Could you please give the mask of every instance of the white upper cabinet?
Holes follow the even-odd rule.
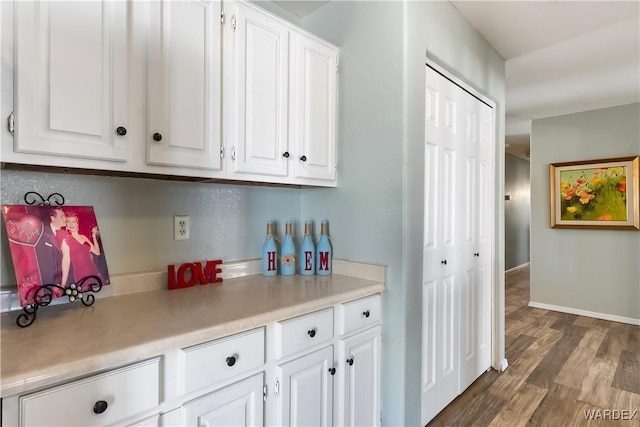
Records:
[[[17,0],[0,3],[3,12],[16,14],[14,20],[4,20],[3,36],[13,40],[3,44],[2,87],[3,94],[13,92],[13,102],[3,104],[3,111],[13,111],[15,135],[7,133],[1,149],[4,162],[259,182],[336,187],[336,132],[338,48],[247,1],[199,0],[161,0],[145,2],[114,0],[73,1]]]
[[[15,97],[14,106],[15,122],[14,151],[18,152],[125,162],[128,155],[128,43],[128,1],[94,1],[88,2],[66,1],[16,1],[15,6]],[[51,157],[51,165],[59,165],[60,161]]]
[[[230,78],[233,82],[229,102],[231,120],[228,145],[232,176],[238,174],[237,179],[243,179],[241,174],[253,174],[286,177],[288,173],[288,115],[289,31],[286,27],[271,17],[248,8],[237,7],[231,20],[232,70]]]
[[[251,4],[233,2],[228,14],[231,20],[226,47],[234,58],[225,67],[225,94],[225,110],[227,129],[225,138],[230,163],[227,178],[310,185],[336,186],[336,102],[338,49],[270,15]]]
[[[146,132],[147,160],[148,164],[179,166],[204,169],[221,170],[221,62],[222,58],[221,39],[221,2],[217,0],[207,1],[196,0],[176,1],[163,0],[150,3],[147,70],[147,110],[148,124]]]
[[[292,160],[293,164],[293,177],[298,178],[307,178],[331,181],[336,181],[336,90],[338,50],[302,34],[296,34],[292,37],[291,62],[292,66],[291,79],[292,104],[290,121],[292,140],[295,147],[295,156]]]

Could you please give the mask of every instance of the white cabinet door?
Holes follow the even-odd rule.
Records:
[[[380,378],[381,330],[378,326],[341,341],[341,355],[344,360],[340,359],[340,366],[344,366],[342,373],[344,380],[343,395],[341,399],[343,407],[342,418],[336,421],[338,425],[353,426],[380,426]]]
[[[286,178],[288,174],[288,112],[289,30],[283,25],[266,15],[237,4],[235,16],[231,17],[233,30],[231,35],[233,48],[232,78],[232,103],[224,104],[230,107],[230,117],[231,129],[227,132],[228,138],[227,148],[231,164],[229,176],[236,179],[243,179],[250,174]]]
[[[128,125],[128,21],[129,2],[120,1],[15,1],[15,125],[14,151],[19,152],[126,162],[128,155],[127,137],[125,133]]]
[[[336,89],[338,50],[302,34],[294,33],[292,37],[291,78],[292,107],[290,117],[291,134],[295,147],[295,153],[292,157],[294,177],[335,181],[336,177]]]
[[[264,406],[263,395],[264,375],[261,373],[186,403],[183,407],[184,413],[184,426],[211,427],[218,426],[222,427],[233,426],[264,426]]]
[[[276,368],[276,376],[279,390],[277,400],[276,419],[276,425],[283,426],[323,426],[332,425],[333,401],[333,377],[329,371],[333,366],[333,346],[328,346],[309,354],[282,365]]]
[[[220,0],[193,0],[177,1],[163,0],[150,2],[150,12],[148,64],[148,87],[147,94],[148,124],[146,133],[147,159],[148,164],[168,165],[215,170],[221,170],[221,54],[221,25],[220,21],[221,5]]]

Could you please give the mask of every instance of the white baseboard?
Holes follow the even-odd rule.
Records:
[[[500,372],[504,372],[508,367],[508,362],[506,358],[504,358],[500,364]]]
[[[530,262],[526,262],[526,263],[520,265],[509,269],[505,271],[505,274],[509,274],[517,271],[530,266]]]
[[[541,303],[530,301],[528,305],[531,307],[560,312],[577,315],[594,318],[611,321],[639,326],[640,326],[640,319],[629,318],[610,314],[594,312],[578,309]]]

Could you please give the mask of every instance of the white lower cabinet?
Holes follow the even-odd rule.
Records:
[[[381,295],[374,295],[345,303],[339,305],[338,328],[340,334],[338,364],[337,387],[338,393],[334,421],[335,425],[346,426],[379,426],[381,422],[380,417],[381,339]]]
[[[95,426],[124,424],[128,425],[137,424],[126,421],[146,413],[152,412],[160,403],[162,390],[160,381],[162,365],[160,357],[154,359],[41,391],[20,396],[17,400],[20,426]],[[3,413],[3,425],[15,425],[11,419],[5,421]],[[139,425],[148,425],[146,420]]]
[[[2,426],[87,426],[110,425],[145,426],[303,426],[357,425],[376,426],[380,424],[380,361],[381,355],[380,298],[378,294],[270,324],[251,330],[208,342],[166,352],[159,357],[45,389],[11,396],[2,400]]]
[[[360,426],[380,426],[380,375],[381,331],[379,326],[373,328],[344,339],[340,343],[340,362],[345,364],[341,374],[345,385],[340,386],[342,409],[338,414],[337,425]]]
[[[184,425],[201,427],[252,426],[259,426],[264,425],[264,405],[263,396],[264,374],[260,373],[184,404],[183,408],[184,418]]]
[[[263,368],[265,361],[265,332],[263,327],[248,332],[238,334],[211,342],[189,347],[182,350],[182,356],[184,363],[184,372],[183,376],[184,386],[184,394],[198,391],[212,385],[219,384],[226,380],[231,380],[240,378],[244,375],[256,369]]]
[[[328,346],[283,364],[277,367],[276,382],[278,390],[274,391],[277,395],[276,425],[283,426],[325,426],[332,425],[333,405],[333,377],[332,373],[333,363],[333,346]]]

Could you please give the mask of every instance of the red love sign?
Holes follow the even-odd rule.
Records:
[[[13,242],[19,244],[31,246],[35,246],[40,239],[43,233],[43,223],[39,218],[33,215],[27,214],[19,218],[11,219],[6,220],[8,239]]]
[[[187,263],[180,265],[176,273],[174,265],[168,265],[168,289],[171,290],[194,286],[197,283],[204,285],[208,283],[218,283],[224,281],[216,275],[222,271],[218,266],[222,264],[222,260],[213,260],[207,262],[203,271],[201,262]]]

